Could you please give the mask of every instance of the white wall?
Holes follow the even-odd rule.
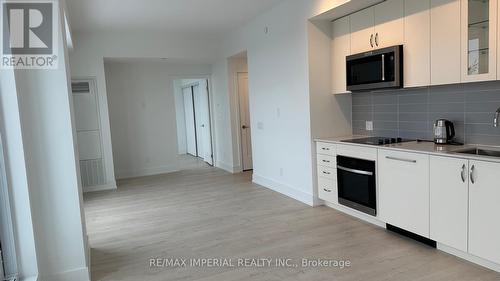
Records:
[[[2,108],[2,130],[6,133],[5,148],[8,183],[12,191],[13,214],[20,275],[21,280],[60,281],[64,280],[89,281],[89,274],[84,216],[82,208],[82,195],[76,149],[76,132],[73,127],[74,121],[69,79],[66,43],[64,37],[65,31],[60,17],[58,36],[59,54],[59,69],[47,71],[28,70],[1,71],[1,89],[0,101]],[[53,16],[61,16],[61,12]]]
[[[308,22],[309,87],[311,123],[311,138],[315,138],[337,136],[346,136],[352,134],[352,98],[350,94],[340,95],[331,95],[331,73],[332,69],[331,58],[331,42],[332,26],[330,21],[323,21],[321,22]],[[315,147],[311,146],[313,175],[317,173]],[[313,180],[313,194],[317,196],[317,181]]]
[[[38,268],[35,244],[32,210],[28,183],[21,124],[19,111],[20,109],[14,71],[1,69],[0,72],[0,109],[1,116],[0,120],[4,145],[4,152],[7,182],[10,193],[15,243],[18,261],[18,270],[25,278],[35,278],[38,274]]]
[[[212,83],[215,125],[213,129],[216,147],[216,165],[229,171],[238,171],[239,158],[234,102],[230,93],[230,66],[227,59],[246,50],[248,57],[250,104],[252,124],[255,181],[307,203],[314,204],[314,165],[312,140],[314,136],[328,134],[342,135],[349,127],[348,112],[339,113],[349,101],[338,100],[325,95],[326,75],[309,80],[309,75],[314,75],[310,68],[323,69],[324,65],[316,60],[311,65],[309,48],[315,48],[308,43],[312,38],[308,19],[347,2],[346,0],[297,0],[282,2],[229,35],[222,42],[217,38],[192,38],[171,34],[162,35],[129,33],[125,34],[100,33],[75,35],[75,50],[71,57],[73,76],[96,76],[103,107],[107,108],[104,70],[102,62],[103,57],[165,57],[177,59],[205,60],[212,63]],[[345,124],[328,124],[332,119],[345,114]],[[322,51],[327,50],[324,39],[316,46]],[[323,113],[328,117],[324,120],[318,119]],[[111,143],[104,149],[111,151]],[[108,116],[107,112],[101,112],[101,116]],[[351,0],[359,4],[363,0]]]
[[[207,75],[211,72],[210,65],[184,65],[159,62],[140,62],[136,61],[124,62],[110,61],[105,63],[108,102],[109,108],[115,172],[117,178],[126,178],[171,172],[179,170],[178,155],[178,145],[175,97],[173,82],[176,76],[201,75]]]
[[[116,185],[115,180],[113,157],[113,149],[111,141],[111,136],[106,88],[106,80],[104,66],[104,58],[167,58],[172,62],[186,61],[195,63],[211,63],[216,56],[218,48],[218,38],[204,37],[197,35],[154,33],[156,32],[138,32],[130,31],[125,33],[113,32],[85,33],[73,33],[73,42],[74,48],[70,54],[71,74],[73,78],[83,78],[92,77],[96,78],[97,88],[99,99],[103,146],[103,151],[106,167],[107,185]]]
[[[186,125],[185,120],[184,99],[182,91],[182,87],[183,83],[182,80],[174,80],[173,84],[173,88],[175,100],[176,123],[177,127],[178,154],[182,155],[187,153]]]
[[[251,121],[252,125],[252,140],[254,168],[254,181],[311,205],[316,204],[314,189],[313,151],[312,140],[317,132],[328,131],[323,124],[313,132],[310,127],[314,117],[310,114],[318,108],[316,100],[311,98],[309,79],[309,33],[308,19],[333,8],[346,1],[318,0],[298,0],[296,1],[284,1],[255,19],[241,29],[236,31],[227,38],[219,56],[219,60],[214,67],[214,87],[219,105],[230,104],[227,90],[228,84],[224,74],[228,72],[226,58],[246,50],[248,58]],[[339,130],[331,131],[336,134],[344,133],[349,126],[347,119]],[[317,78],[324,86],[330,80],[326,76]],[[323,45],[322,49],[328,57],[327,47]],[[329,94],[318,88],[322,96]],[[220,135],[228,135],[228,132],[222,131]],[[336,111],[338,107],[333,107],[330,111]],[[331,98],[331,102],[334,106],[336,101]]]
[[[212,66],[212,99],[214,107],[214,112],[213,117],[215,121],[215,125],[213,129],[216,147],[215,152],[216,166],[230,172],[236,172],[237,170],[234,166],[233,139],[233,134],[231,128],[231,111],[228,87],[228,63],[226,59],[223,59]]]

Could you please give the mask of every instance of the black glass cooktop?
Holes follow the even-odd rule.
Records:
[[[342,142],[359,144],[374,145],[382,145],[400,143],[414,141],[414,140],[405,139],[401,138],[397,138],[377,137],[368,137],[366,138],[360,138],[356,139],[342,140]]]

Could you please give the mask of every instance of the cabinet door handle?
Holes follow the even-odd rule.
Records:
[[[326,192],[331,193],[332,191],[333,190],[329,190],[325,188],[323,190]]]
[[[323,174],[330,175],[332,173],[325,171],[323,171]]]
[[[378,39],[379,38],[378,33],[376,33],[375,38],[375,42],[376,46],[379,46]]]
[[[322,150],[327,151],[331,150],[328,148],[324,148],[326,147],[322,148]]]
[[[411,163],[417,163],[417,160],[413,160],[409,159],[400,158],[388,156],[386,156],[386,159],[397,161],[399,161]]]
[[[476,180],[474,178],[475,165],[472,165],[470,173],[470,179],[472,184],[475,184]]]
[[[328,160],[322,160],[322,162],[326,163],[330,163],[330,161]]]
[[[370,40],[370,44],[372,48],[374,47],[373,40],[374,35],[372,34],[371,33]]]
[[[461,174],[461,178],[464,183],[466,182],[466,166],[467,165],[463,164]]]

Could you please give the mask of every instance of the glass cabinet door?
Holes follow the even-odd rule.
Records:
[[[497,75],[496,70],[496,44],[497,0],[462,0],[462,20],[463,24],[462,39],[462,82],[477,81],[495,80]]]

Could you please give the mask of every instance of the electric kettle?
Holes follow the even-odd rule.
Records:
[[[451,121],[443,119],[440,119],[435,121],[434,128],[434,142],[437,144],[447,144],[452,142],[452,140],[455,136],[455,130],[454,125]]]

